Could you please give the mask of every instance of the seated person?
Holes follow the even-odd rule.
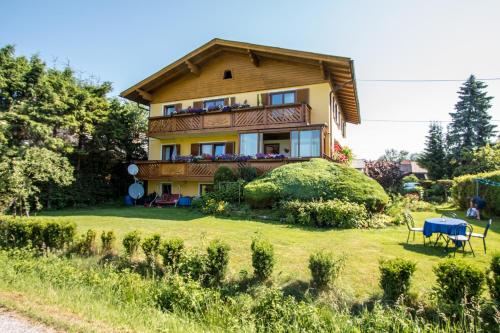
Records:
[[[467,211],[466,216],[470,218],[478,218],[478,210],[474,207],[470,207]]]
[[[479,221],[481,217],[480,216],[482,210],[486,208],[486,201],[482,198],[478,196],[474,196],[471,200],[471,208],[475,208],[477,212],[477,218]]]

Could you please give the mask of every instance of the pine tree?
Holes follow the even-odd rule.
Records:
[[[419,155],[418,161],[420,165],[426,168],[431,179],[442,179],[448,177],[448,160],[444,142],[444,136],[442,126],[438,123],[430,123],[429,132],[426,138],[426,147],[423,153]]]
[[[495,130],[496,126],[491,123],[491,115],[487,112],[491,107],[491,96],[487,96],[486,90],[487,86],[484,82],[478,81],[472,74],[467,81],[461,86],[458,92],[459,96],[459,100],[455,106],[455,112],[449,114],[452,118],[452,122],[449,126],[448,131],[447,142],[454,159],[459,162],[463,151],[470,151],[485,146],[496,132]]]

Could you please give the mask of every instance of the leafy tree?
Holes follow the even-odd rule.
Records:
[[[396,192],[400,189],[403,175],[400,169],[399,164],[394,162],[388,161],[382,161],[367,161],[365,165],[365,169],[368,176],[374,179],[387,191]]]
[[[445,140],[442,127],[439,123],[430,123],[429,132],[427,137],[424,151],[420,155],[417,162],[422,166],[426,168],[431,179],[440,179],[447,178],[449,166],[447,154],[445,146]]]
[[[500,170],[500,144],[496,144],[492,146],[488,144],[486,146],[479,148],[472,152],[464,152],[462,158],[463,164],[457,167],[454,171],[454,175],[457,176],[468,174],[474,174],[493,171]]]
[[[399,151],[395,149],[387,149],[384,154],[378,159],[381,161],[387,161],[391,162],[400,163],[404,160],[411,160],[412,156],[408,151],[402,150]]]
[[[491,107],[491,101],[493,97],[487,95],[486,90],[487,86],[484,82],[478,81],[472,74],[467,81],[461,86],[459,92],[459,100],[455,106],[455,112],[451,113],[452,122],[449,126],[447,140],[453,159],[460,164],[463,152],[472,151],[489,143],[490,139],[496,132],[496,126],[491,123],[491,115],[487,112]]]

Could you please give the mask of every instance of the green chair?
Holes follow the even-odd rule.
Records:
[[[487,251],[486,244],[486,238],[488,231],[491,226],[492,222],[492,219],[489,219],[488,224],[487,224],[483,234],[470,232],[470,235],[471,237],[480,238],[483,240],[484,253],[486,254],[486,249]]]
[[[424,242],[424,246],[425,244],[425,237],[423,234],[423,228],[415,227],[415,223],[413,219],[413,218],[409,212],[405,211],[404,214],[405,222],[407,226],[408,230],[407,244],[409,241],[409,239],[412,232],[413,234],[413,240],[415,240],[415,235],[417,232],[421,232],[424,237],[423,236]]]

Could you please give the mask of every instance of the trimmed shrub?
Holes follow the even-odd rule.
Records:
[[[312,159],[306,162],[286,164],[273,170],[261,177],[247,184],[244,191],[245,198],[250,205],[259,207],[271,205],[278,202],[294,200],[305,201],[339,199],[365,205],[369,211],[379,211],[387,204],[389,199],[383,188],[375,181],[353,168],[321,159]]]
[[[175,272],[177,271],[182,259],[184,248],[184,240],[177,238],[172,238],[163,242],[160,250],[160,254],[163,258],[163,262],[165,266],[170,268]]]
[[[251,246],[252,256],[252,265],[254,269],[254,274],[257,279],[261,281],[267,280],[272,274],[273,269],[275,262],[273,245],[269,242],[265,240],[261,239],[253,239]]]
[[[402,178],[402,182],[405,183],[418,183],[419,181],[418,177],[413,174],[411,174]]]
[[[451,191],[452,196],[456,203],[463,209],[465,209],[469,207],[470,198],[476,195],[476,184],[473,179],[479,178],[486,179],[491,181],[500,182],[500,170],[491,172],[460,176],[453,179],[453,184]],[[500,187],[481,185],[479,185],[480,195],[487,202],[487,206],[493,213],[500,214]]]
[[[141,246],[146,257],[146,261],[151,264],[155,264],[160,252],[161,236],[158,234],[154,234],[149,237],[145,238]]]
[[[500,303],[500,253],[495,253],[491,261],[490,268],[488,273],[488,277],[487,279],[491,297],[494,300],[498,303]]]
[[[219,183],[226,182],[232,182],[236,181],[236,176],[234,172],[231,168],[224,166],[222,166],[218,168],[214,174],[214,183],[216,187]]]
[[[196,252],[191,252],[183,256],[179,266],[179,271],[180,275],[197,281],[203,281],[205,276],[206,268],[207,256]]]
[[[335,200],[324,201],[302,202],[296,200],[283,203],[282,210],[287,213],[287,221],[290,223],[313,226],[320,227],[355,228],[361,228],[368,227],[368,213],[364,205],[333,199]]]
[[[458,305],[464,302],[468,303],[474,298],[478,298],[481,294],[485,278],[485,274],[480,270],[460,260],[449,259],[435,266],[433,270],[437,278],[437,286],[435,287],[435,291],[440,300],[445,304]]]
[[[246,182],[250,182],[257,178],[257,169],[254,167],[247,166],[245,167],[239,167],[237,170],[237,176],[238,178],[243,180]]]
[[[0,216],[0,247],[13,248],[24,247],[29,245],[39,250],[45,249],[54,250],[62,250],[68,247],[73,242],[75,235],[76,225],[72,222],[41,218],[34,219],[28,218],[16,218]]]
[[[218,285],[224,279],[226,274],[229,261],[229,254],[230,248],[228,244],[219,240],[212,240],[207,248],[206,269],[206,273],[207,283],[211,285]]]
[[[124,246],[125,252],[128,257],[133,257],[137,254],[139,247],[141,243],[141,236],[140,231],[136,230],[126,234],[122,242],[123,246]]]
[[[404,295],[407,295],[410,287],[411,278],[416,269],[416,265],[414,262],[400,258],[393,259],[380,261],[379,268],[381,274],[380,285],[384,292],[384,299],[395,302],[399,298]]]
[[[329,287],[338,276],[340,272],[343,267],[345,261],[343,257],[341,258],[335,259],[332,253],[323,251],[319,251],[312,254],[309,259],[309,268],[311,272],[312,278],[311,284],[316,288],[320,290],[323,290]]]
[[[102,251],[103,254],[109,254],[114,252],[114,247],[116,239],[115,235],[113,230],[106,232],[104,231],[101,233]]]
[[[96,240],[97,234],[95,230],[90,229],[83,235],[81,235],[80,239],[76,241],[73,247],[73,251],[79,255],[84,256],[91,256],[97,254],[97,244]]]

